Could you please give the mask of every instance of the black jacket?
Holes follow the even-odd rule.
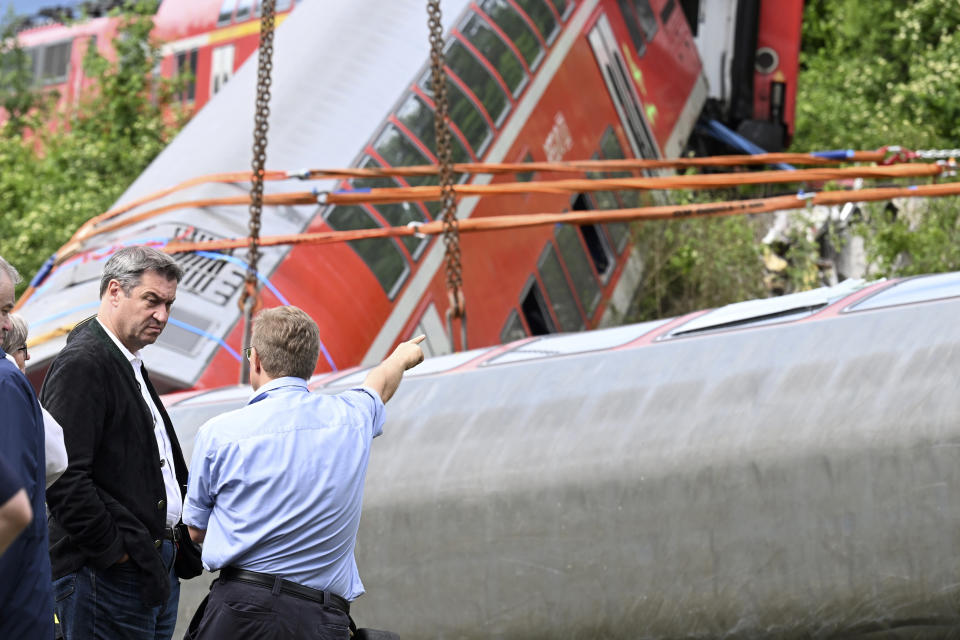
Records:
[[[157,606],[169,599],[170,583],[158,550],[166,524],[166,496],[152,414],[143,399],[130,364],[97,321],[91,318],[78,325],[68,336],[67,344],[51,365],[41,389],[41,403],[62,426],[68,457],[68,470],[46,491],[49,510],[50,552],[54,580],[88,564],[101,570],[119,561],[125,552],[141,573],[141,598],[147,606]],[[163,419],[171,445],[175,471],[182,495],[186,493],[187,469],[177,437],[165,410],[143,367],[142,374],[154,402]]]

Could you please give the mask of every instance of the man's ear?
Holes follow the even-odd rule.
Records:
[[[261,363],[258,352],[255,348],[251,353],[251,366],[252,370],[259,374],[261,373]]]

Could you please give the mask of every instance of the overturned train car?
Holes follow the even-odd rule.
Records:
[[[373,446],[357,558],[368,593],[355,603],[354,615],[361,625],[392,629],[409,638],[720,638],[940,637],[960,622],[960,397],[955,391],[960,361],[960,272],[869,284],[856,283],[775,299],[749,302],[667,320],[589,332],[530,338],[505,345],[429,359],[410,374],[389,406],[385,433]],[[173,419],[187,448],[203,419],[245,402],[249,389],[233,388],[167,397]],[[361,382],[364,370],[314,377],[311,388],[327,394]],[[189,616],[206,586],[186,582],[182,613]]]

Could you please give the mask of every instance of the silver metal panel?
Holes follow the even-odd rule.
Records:
[[[896,627],[933,637],[960,623],[956,602],[960,589],[960,397],[954,392],[960,363],[960,299],[850,314],[831,319],[701,336],[631,349],[567,355],[406,380],[388,406],[385,433],[374,444],[356,553],[367,592],[351,611],[359,624],[390,629],[412,638],[790,638],[870,636],[896,638]],[[185,583],[181,608],[187,617],[206,589],[203,581]],[[180,430],[188,425],[190,414],[173,409]]]

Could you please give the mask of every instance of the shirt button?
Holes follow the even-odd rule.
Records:
[[[159,510],[163,510],[166,506],[166,501],[164,500],[160,500],[157,504],[157,509]]]
[[[159,549],[160,548],[162,543],[161,540],[158,539],[154,541],[154,543],[155,547]]]
[[[165,458],[162,458],[160,461],[160,467],[164,467],[166,462]]]

